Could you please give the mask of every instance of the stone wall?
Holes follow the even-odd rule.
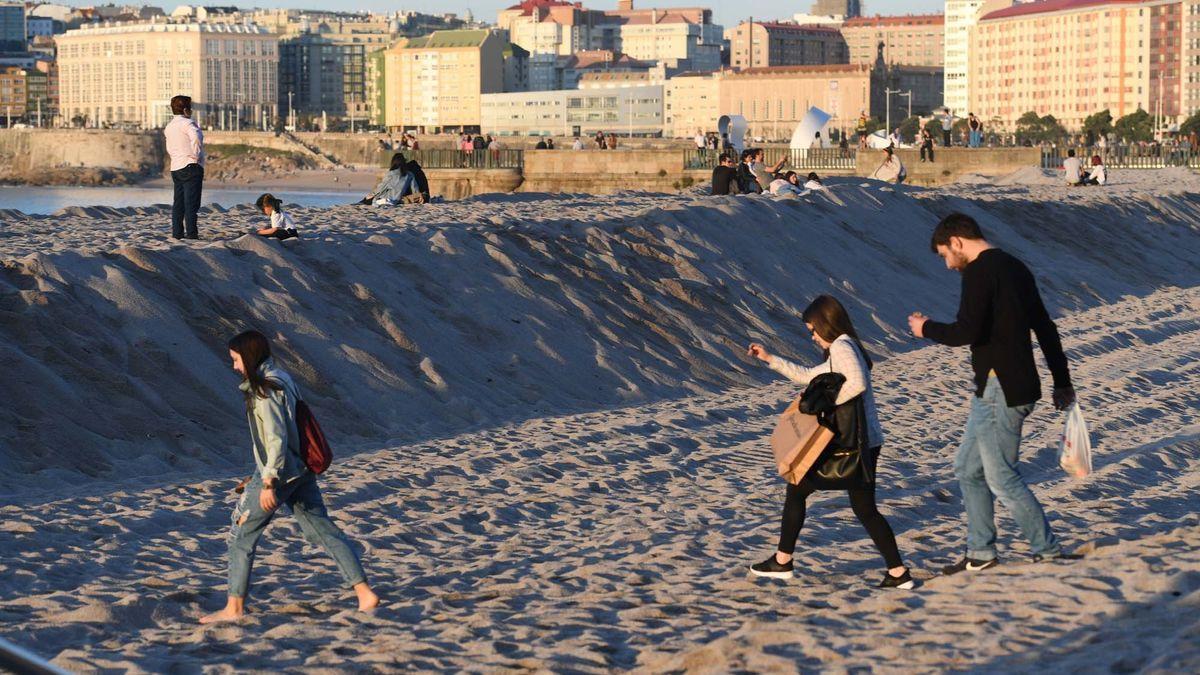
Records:
[[[632,189],[659,191],[672,191],[684,175],[684,156],[681,151],[631,150],[533,150],[524,152],[524,181],[520,189],[525,192],[583,192],[601,194]]]
[[[7,180],[21,181],[22,177],[58,170],[88,170],[99,169],[145,176],[160,175],[165,167],[165,151],[161,132],[136,132],[85,130],[0,129],[0,176]]]
[[[448,200],[458,200],[476,195],[490,193],[504,193],[517,191],[523,183],[522,172],[518,169],[433,169],[425,171],[430,183],[431,194],[439,195]]]
[[[1041,152],[1039,148],[947,148],[936,147],[934,151],[935,162],[919,162],[919,149],[899,149],[897,153],[904,165],[908,176],[906,183],[923,186],[937,186],[958,181],[963,175],[976,174],[991,176],[1002,176],[1022,168],[1041,165]],[[857,153],[856,176],[870,176],[883,161],[883,151],[865,151]]]

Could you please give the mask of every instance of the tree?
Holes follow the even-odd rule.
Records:
[[[1056,141],[1068,135],[1065,129],[1051,114],[1040,117],[1033,110],[1025,113],[1016,122],[1016,134],[1019,140],[1029,140],[1033,142]]]
[[[916,139],[918,133],[920,128],[920,118],[917,116],[911,116],[902,121],[899,125],[900,133],[902,138],[908,140]]]
[[[1113,129],[1113,119],[1110,111],[1106,109],[1088,116],[1085,120],[1082,127],[1082,131],[1086,134],[1091,134],[1095,136],[1102,136],[1111,133]]]
[[[1180,134],[1187,137],[1193,133],[1200,133],[1200,110],[1198,110],[1185,120],[1180,127]]]
[[[869,135],[875,131],[880,129],[885,126],[884,122],[873,117],[869,117],[866,122],[866,129],[865,134]],[[890,133],[890,129],[885,131]]]
[[[1149,113],[1139,108],[1138,110],[1118,119],[1114,126],[1114,132],[1119,139],[1128,142],[1147,142],[1152,140],[1154,135],[1153,121]]]

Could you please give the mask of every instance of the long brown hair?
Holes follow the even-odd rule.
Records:
[[[254,397],[267,398],[271,390],[281,390],[282,386],[261,376],[258,369],[264,361],[271,357],[270,344],[265,335],[255,330],[249,330],[238,334],[228,341],[228,349],[240,355],[244,370],[243,380],[249,383],[249,390],[246,394],[246,402],[248,407],[253,405]]]
[[[802,313],[802,319],[806,324],[810,324],[817,335],[830,344],[842,335],[846,335],[853,339],[866,362],[868,369],[872,368],[873,364],[854,328],[847,312],[843,305],[834,297],[822,294],[816,297]]]

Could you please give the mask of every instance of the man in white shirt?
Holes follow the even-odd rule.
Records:
[[[1065,178],[1068,184],[1073,186],[1081,184],[1081,163],[1074,150],[1070,149],[1068,152],[1068,157],[1064,160],[1063,165],[1065,173]]]
[[[952,144],[951,134],[955,118],[948,107],[943,108],[943,113],[941,117],[941,121],[943,132],[943,146],[949,148]]]
[[[706,139],[702,131],[698,129],[694,137],[694,142],[698,150],[706,150]]]
[[[174,198],[172,214],[172,236],[176,239],[184,238],[186,225],[186,239],[198,239],[197,216],[200,205],[204,172],[205,156],[203,148],[203,134],[195,121],[191,119],[192,109],[192,98],[178,94],[171,99],[170,106],[174,116],[164,129],[166,151],[170,157],[170,167],[174,189]]]

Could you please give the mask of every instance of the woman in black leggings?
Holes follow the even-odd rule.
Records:
[[[916,585],[900,556],[892,529],[875,504],[875,464],[884,438],[876,411],[870,377],[871,361],[863,348],[844,307],[834,297],[823,295],[816,298],[803,313],[803,319],[815,343],[825,351],[826,361],[812,368],[807,368],[768,353],[761,344],[751,344],[748,354],[763,361],[773,370],[801,385],[805,385],[822,373],[837,372],[846,377],[835,402],[840,405],[861,395],[865,414],[867,448],[863,455],[864,467],[861,480],[848,490],[853,511],[865,528],[883,557],[888,568],[880,587],[910,589]],[[822,486],[812,471],[798,484],[787,486],[778,551],[765,561],[751,566],[751,572],[759,577],[792,578],[794,548],[806,515],[806,499]]]

